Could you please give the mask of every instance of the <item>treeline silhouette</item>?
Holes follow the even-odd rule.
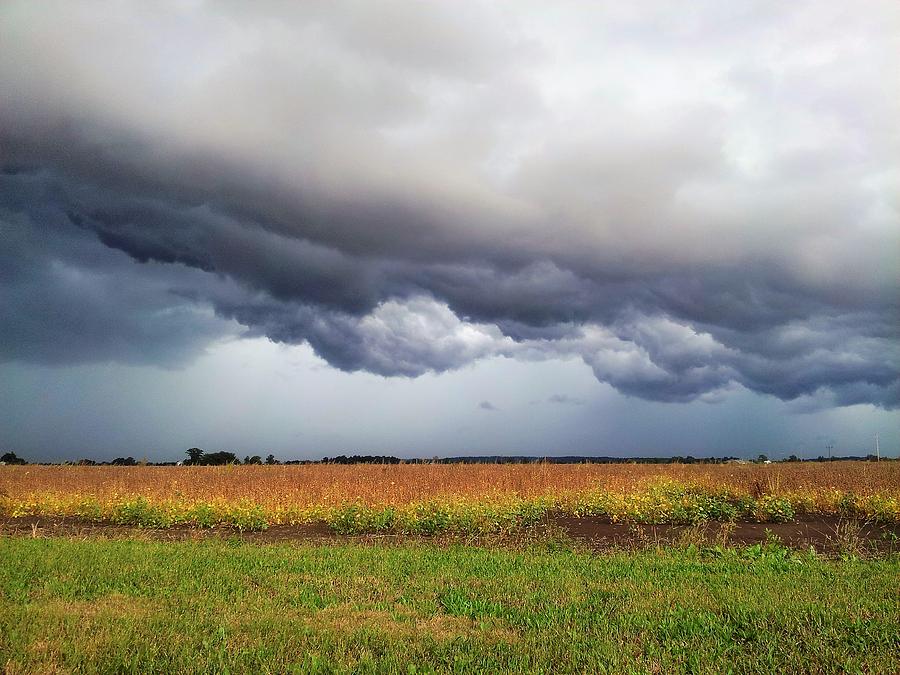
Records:
[[[732,456],[696,458],[692,456],[644,457],[583,456],[579,455],[559,456],[513,456],[501,455],[463,456],[403,459],[388,455],[340,455],[316,460],[312,459],[280,461],[271,453],[263,459],[260,455],[246,456],[241,460],[236,453],[226,451],[206,452],[199,448],[190,448],[185,453],[188,458],[180,462],[172,461],[151,462],[144,459],[138,460],[131,456],[119,457],[109,461],[97,461],[87,458],[74,461],[66,461],[61,464],[88,466],[165,466],[188,465],[200,466],[243,465],[376,464],[392,465],[399,464],[609,464],[619,463],[640,464],[714,464],[737,463],[769,463],[767,456],[762,453],[752,460]],[[876,461],[877,457],[873,454],[828,457],[802,458],[794,455],[774,461],[783,462]],[[32,463],[11,452],[0,455],[0,464],[19,465]],[[893,458],[882,457],[880,461],[898,461]],[[59,464],[52,462],[37,462],[34,464]]]

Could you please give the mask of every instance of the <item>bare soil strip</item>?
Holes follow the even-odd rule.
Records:
[[[596,550],[611,548],[626,548],[644,545],[661,545],[677,543],[695,543],[701,545],[719,544],[733,546],[751,546],[765,543],[773,537],[786,546],[805,549],[812,547],[821,552],[832,552],[857,548],[863,551],[886,553],[900,550],[900,525],[848,520],[833,516],[824,516],[786,523],[737,522],[733,523],[706,522],[696,525],[634,525],[614,523],[598,518],[582,518],[557,516],[554,523],[570,537]]]
[[[136,538],[164,541],[200,540],[211,538],[229,538],[258,543],[298,542],[305,543],[338,543],[344,541],[364,542],[373,544],[412,541],[462,541],[475,544],[507,543],[561,536],[593,551],[691,544],[701,545],[748,546],[765,543],[775,537],[781,544],[798,549],[813,547],[816,551],[831,554],[849,552],[863,555],[900,552],[900,524],[871,523],[826,516],[788,523],[763,523],[745,522],[729,523],[709,522],[696,525],[651,525],[616,523],[597,517],[575,517],[557,514],[550,517],[545,524],[526,533],[503,536],[446,536],[428,537],[397,534],[338,535],[323,523],[296,525],[273,525],[263,531],[241,531],[230,527],[220,526],[206,529],[188,526],[164,528],[141,528],[69,518],[36,516],[0,519],[0,536]]]

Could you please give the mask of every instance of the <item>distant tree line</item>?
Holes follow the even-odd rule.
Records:
[[[273,465],[281,463],[270,453],[266,458],[264,463],[260,455],[249,456],[245,456],[243,463],[233,452],[220,451],[208,453],[199,448],[194,447],[187,450],[188,459],[182,462],[185,465],[196,465],[209,466],[233,464],[258,465]]]
[[[340,455],[333,458],[324,457],[320,463],[343,464],[399,464],[403,462],[399,458],[392,456],[354,455],[350,456]]]
[[[732,456],[696,458],[692,456],[650,457],[571,456],[534,457],[530,456],[467,456],[440,458],[403,460],[403,463],[477,464],[531,464],[536,463],[559,464],[706,464],[796,462],[859,461],[877,461],[875,454],[861,455],[836,456],[829,458],[822,456],[815,458],[801,459],[792,454],[787,458],[770,461],[766,454],[761,454],[754,458],[741,458]],[[896,461],[900,458],[881,457],[881,461]]]
[[[187,458],[181,462],[168,461],[152,462],[145,459],[137,460],[132,456],[116,458],[110,461],[97,461],[87,458],[63,463],[70,465],[95,466],[174,466],[178,464],[199,466],[240,465],[279,465],[336,464],[341,465],[364,464],[531,464],[539,463],[556,464],[611,464],[618,463],[641,464],[709,464],[740,463],[771,463],[766,454],[760,454],[754,459],[743,459],[731,456],[696,458],[692,456],[652,457],[570,456],[507,456],[497,455],[444,457],[404,459],[386,455],[340,455],[333,457],[324,457],[320,460],[296,460],[280,461],[271,453],[263,459],[260,455],[246,456],[242,460],[233,452],[224,451],[208,452],[194,446],[186,451]],[[787,463],[802,462],[854,461],[877,461],[874,454],[801,459],[795,453],[786,458],[775,461]],[[0,456],[0,464],[21,465],[30,463],[13,452],[6,452]],[[880,461],[899,461],[889,457],[882,457]]]
[[[619,464],[623,463],[638,464],[718,464],[734,462],[766,461],[763,455],[757,460],[748,460],[730,456],[720,457],[708,457],[696,458],[692,456],[650,457],[577,456],[507,456],[491,455],[489,456],[480,456],[437,458],[430,460],[419,460],[434,463],[457,464],[530,464],[536,463],[559,464]]]

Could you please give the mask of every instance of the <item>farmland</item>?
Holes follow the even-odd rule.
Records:
[[[3,512],[0,542],[0,666],[7,672],[724,672],[837,672],[896,672],[900,637],[900,557],[897,553],[900,463],[837,462],[769,465],[354,465],[150,467],[0,466],[0,502]],[[596,549],[547,523],[571,521],[634,535],[628,545]],[[779,536],[801,520],[813,531],[827,519],[836,524],[826,547],[788,545]],[[664,541],[647,535],[654,527],[677,527],[678,537]],[[313,524],[328,535],[317,539],[290,535]],[[742,528],[763,534],[755,541],[726,536]]]
[[[502,532],[526,528],[553,514],[593,517],[613,522],[690,524],[711,521],[787,522],[812,516],[839,516],[891,523],[900,521],[900,462],[837,462],[730,465],[565,465],[543,464],[507,465],[446,465],[442,464],[177,467],[0,466],[0,509],[5,517],[49,516],[150,527],[228,525],[243,530],[261,530],[273,525],[323,523],[337,533],[394,532],[421,534]]]

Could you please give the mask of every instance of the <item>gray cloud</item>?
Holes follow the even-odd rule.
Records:
[[[554,394],[547,398],[548,402],[557,404],[568,405],[584,405],[585,401],[580,398],[570,396],[566,394]]]
[[[206,282],[203,273],[190,268],[152,264],[137,266],[125,255],[99,244],[93,235],[73,227],[64,212],[59,209],[41,177],[0,175],[0,237],[4,243],[0,250],[0,360],[16,359],[48,364],[67,364],[115,360],[128,363],[181,367],[201,353],[209,342],[238,332],[239,327],[217,317],[212,309],[179,295],[178,288],[193,288]]]
[[[762,10],[708,3],[691,22],[664,4],[635,13],[614,8],[504,9],[474,3],[459,11],[418,4],[313,3],[274,7],[275,15],[232,4],[160,5],[120,4],[114,11],[89,3],[49,7],[11,1],[0,14],[0,90],[13,93],[0,110],[0,221],[5,241],[0,272],[2,357],[56,363],[96,360],[182,364],[212,340],[241,333],[310,346],[335,367],[403,377],[455,369],[482,358],[581,358],[597,377],[626,394],[661,401],[715,400],[716,393],[737,385],[784,399],[813,399],[827,405],[900,406],[900,199],[897,85],[878,78],[900,47],[900,12],[889,2],[855,15],[841,3]]]
[[[478,408],[482,410],[491,411],[498,411],[497,407],[489,401],[486,400],[479,403]]]

